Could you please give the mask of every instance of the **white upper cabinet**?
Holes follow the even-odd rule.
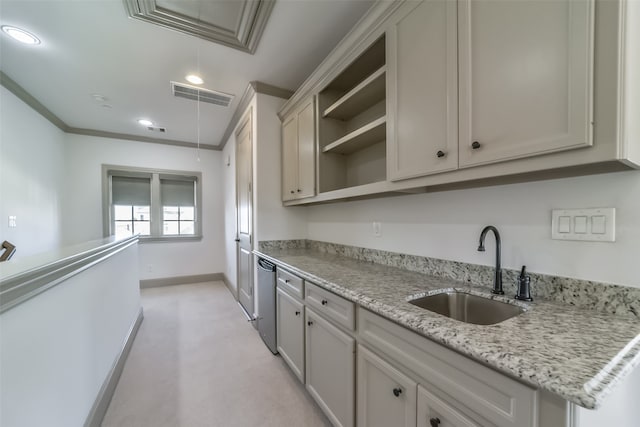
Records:
[[[590,146],[592,142],[591,127],[591,109],[593,46],[593,2],[588,0],[572,1],[557,0],[549,1],[525,0],[512,1],[476,0],[458,0],[460,126],[459,124],[459,167],[479,165],[558,151]]]
[[[282,130],[282,200],[286,201],[314,196],[315,192],[315,107],[314,100],[312,96],[294,112],[283,121]]]
[[[418,3],[412,2],[398,12],[387,29],[388,47],[387,51],[389,76],[388,87],[389,112],[387,145],[388,175],[390,180],[403,179],[456,169],[458,165],[457,28],[456,2],[444,0],[426,0]]]
[[[283,201],[292,200],[296,198],[297,183],[298,149],[298,123],[297,114],[294,114],[282,124],[282,197]]]

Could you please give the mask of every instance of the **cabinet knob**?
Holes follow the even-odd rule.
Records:
[[[327,305],[328,303],[328,301],[324,299],[321,301],[322,306],[323,305]]]
[[[297,192],[301,192],[302,190],[301,189],[297,189]]]
[[[240,242],[240,239],[238,238],[234,240],[236,241],[234,242]]]
[[[441,422],[439,418],[435,417],[430,419],[430,423],[431,427],[437,427],[439,426]]]
[[[295,311],[295,315],[298,316],[300,315],[300,311]]]
[[[481,146],[481,145],[478,141],[474,141],[471,146],[473,150],[480,148]]]
[[[290,193],[293,194],[295,193],[294,190],[291,190]]]
[[[399,397],[402,392],[402,389],[398,387],[397,387],[393,389],[393,392],[394,396]]]
[[[438,158],[441,158],[446,156],[446,153],[444,151],[440,150],[436,152],[436,154]]]
[[[312,321],[308,321],[307,324],[309,326],[313,325],[313,322]]]
[[[285,279],[285,283],[287,284],[291,282],[290,281],[289,279]]]

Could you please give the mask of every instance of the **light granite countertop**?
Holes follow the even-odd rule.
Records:
[[[539,299],[528,303],[490,294],[486,287],[474,287],[466,283],[307,249],[261,249],[255,253],[316,284],[432,340],[534,387],[547,390],[587,409],[597,409],[614,387],[640,363],[640,319],[630,315],[615,315]],[[447,288],[461,290],[516,304],[526,308],[524,313],[495,325],[476,325],[460,322],[417,307],[407,302],[414,297],[435,293]]]

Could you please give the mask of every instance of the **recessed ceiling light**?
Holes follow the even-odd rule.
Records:
[[[26,44],[33,45],[37,45],[41,43],[40,39],[31,33],[22,29],[15,27],[5,25],[1,27],[2,31],[16,40]]]
[[[139,118],[138,123],[144,126],[153,126],[153,122],[147,119],[140,119]]]
[[[203,83],[203,79],[200,77],[196,75],[192,74],[185,76],[185,79],[189,82],[193,84],[197,84],[198,85]]]

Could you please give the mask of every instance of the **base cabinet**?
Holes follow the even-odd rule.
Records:
[[[493,425],[484,422],[480,423],[472,420],[452,406],[432,393],[422,386],[418,384],[417,411],[417,427],[488,427]]]
[[[305,379],[304,358],[304,305],[278,287],[276,295],[277,311],[276,319],[277,335],[277,345],[278,351],[288,365],[303,384]]]
[[[306,386],[308,391],[336,427],[354,426],[355,386],[355,339],[344,332],[311,310],[306,308]]]
[[[357,419],[357,427],[416,427],[416,397],[417,383],[407,376],[361,345],[358,345],[358,355],[357,359],[358,373],[357,402],[358,402]]]

